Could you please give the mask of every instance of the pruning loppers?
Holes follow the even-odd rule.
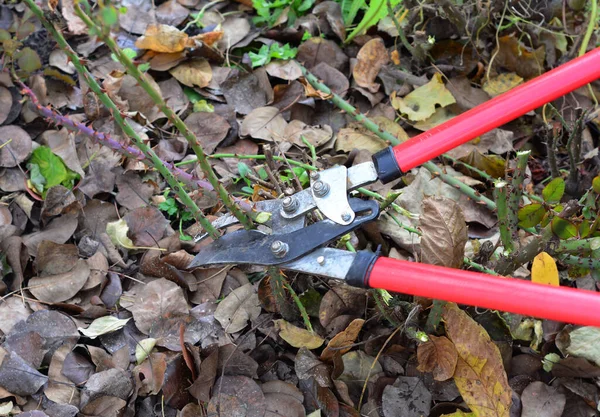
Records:
[[[351,167],[339,166],[310,174],[310,187],[293,195],[281,199],[261,201],[255,204],[255,210],[270,213],[269,220],[258,230],[239,230],[226,234],[202,249],[188,267],[211,267],[228,264],[247,264],[268,266],[341,280],[352,286],[379,289],[454,302],[462,304],[582,325],[600,326],[600,293],[566,287],[557,287],[521,280],[388,258],[369,251],[353,252],[327,247],[330,243],[378,217],[380,210],[378,202],[349,197],[351,191],[379,180],[386,183],[398,178],[411,169],[582,86],[600,78],[600,47],[501,95],[397,146],[384,149],[373,156],[373,161]],[[223,228],[238,222],[232,215],[225,215],[214,222],[215,227]]]

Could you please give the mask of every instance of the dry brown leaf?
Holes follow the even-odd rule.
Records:
[[[30,135],[20,127],[13,125],[0,127],[0,155],[0,167],[14,167],[18,165],[28,158],[32,150],[32,141]]]
[[[257,318],[261,311],[260,303],[256,292],[251,284],[246,284],[235,289],[219,303],[214,315],[215,319],[220,323],[227,333],[235,333],[247,326],[249,320],[253,320]]]
[[[262,139],[270,141],[280,141],[284,136],[287,123],[281,114],[280,110],[275,107],[258,107],[248,114],[242,123],[240,130],[240,134],[243,136],[250,136],[256,139]]]
[[[212,78],[212,70],[209,63],[206,59],[201,58],[199,59],[195,59],[185,62],[170,70],[171,75],[183,84],[189,87],[193,87],[196,86],[202,88],[208,86]]]
[[[367,42],[360,50],[357,56],[358,61],[353,70],[353,76],[357,84],[362,87],[366,88],[373,93],[377,92],[380,88],[380,84],[374,82],[381,68],[389,62],[389,56],[382,39],[380,38],[376,38]]]
[[[90,274],[90,268],[85,260],[80,259],[71,271],[54,275],[32,278],[29,282],[29,291],[39,300],[50,303],[55,303],[65,301],[71,298],[81,290],[87,281]]]
[[[495,57],[493,64],[496,66],[508,69],[510,71],[515,72],[520,76],[526,79],[541,75],[544,70],[545,52],[545,45],[542,45],[538,48],[532,51],[519,41],[517,37],[511,34],[499,38],[498,46],[493,54]]]
[[[173,53],[183,51],[186,45],[188,39],[188,35],[172,26],[161,24],[153,24],[148,26],[143,36],[136,40],[135,46],[140,49],[145,49],[165,53]]]
[[[327,360],[332,359],[336,354],[342,356],[351,349],[360,332],[364,323],[364,319],[355,319],[350,323],[346,329],[333,337],[321,354],[320,359],[323,360]]]
[[[420,219],[422,258],[424,263],[454,268],[459,268],[463,264],[465,246],[468,240],[466,222],[460,206],[451,199],[443,197],[430,197],[423,200],[423,213]]]
[[[512,402],[511,391],[504,368],[501,354],[498,348],[493,342],[485,330],[454,303],[447,303],[442,316],[445,324],[447,336],[454,344],[458,355],[458,359],[454,377],[455,382],[464,400],[472,411],[479,417],[509,417]]]
[[[331,139],[333,135],[333,132],[331,127],[327,125],[319,126],[310,126],[299,120],[292,120],[286,127],[284,131],[284,136],[287,141],[291,142],[300,147],[304,148],[308,146],[301,140],[304,138],[312,145],[316,147],[323,145]]]
[[[435,380],[440,381],[444,381],[450,379],[454,374],[457,362],[458,355],[453,343],[447,338],[443,336],[441,337],[430,335],[428,341],[418,346],[417,352],[418,364],[418,370],[422,372],[432,372]]]

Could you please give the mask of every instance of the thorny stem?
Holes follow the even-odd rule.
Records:
[[[495,198],[497,206],[497,215],[500,234],[501,241],[504,247],[505,253],[511,253],[514,249],[514,247],[511,230],[509,226],[507,199],[507,183],[504,181],[498,181],[495,185]]]
[[[306,310],[297,294],[289,283],[285,279],[284,284],[290,293],[291,296],[298,308],[301,314],[304,324],[308,331],[313,332],[313,328],[310,319]]]
[[[552,128],[550,134],[549,132],[549,137],[547,145],[546,145],[550,170],[552,178],[556,178],[560,177],[560,173],[558,167],[556,155],[557,149],[556,144],[557,138],[557,134],[554,128]]]
[[[212,238],[216,239],[220,236],[218,231],[214,228],[210,222],[202,213],[194,201],[182,188],[172,172],[162,162],[156,154],[140,137],[124,118],[121,114],[120,111],[112,101],[103,91],[94,78],[70,47],[60,32],[46,19],[42,10],[35,4],[34,0],[25,0],[25,2],[42,23],[47,30],[52,34],[54,39],[67,55],[89,87],[98,97],[101,101],[112,113],[112,115],[123,131],[127,136],[133,139],[139,149],[155,169],[163,176],[182,202],[194,216],[195,219]]]
[[[301,67],[306,80],[316,89],[328,96],[327,98],[336,106],[350,115],[357,121],[361,123],[366,128],[389,145],[397,145],[401,143],[399,139],[390,133],[384,130],[364,115],[357,109],[338,95],[332,92],[327,86],[323,84],[312,74],[303,67]],[[486,206],[491,210],[496,210],[496,204],[488,198],[482,195],[476,190],[465,184],[459,180],[445,173],[432,162],[427,162],[421,165],[431,172],[434,176],[439,176],[441,180],[457,189],[468,196],[475,201]]]
[[[495,181],[493,177],[487,173],[469,164],[459,160],[447,154],[444,154],[441,156],[450,160],[455,164],[458,164],[463,166],[469,170],[475,172],[485,180],[491,183]],[[536,195],[523,192],[524,197],[525,196],[532,201],[536,201],[541,203],[544,202],[543,198]]]
[[[199,164],[206,177],[217,193],[221,201],[227,208],[240,222],[247,229],[253,228],[252,220],[239,208],[225,188],[219,181],[207,158],[207,157],[196,136],[185,124],[179,117],[166,103],[159,92],[155,90],[149,82],[145,74],[141,72],[128,56],[123,53],[110,34],[105,34],[81,9],[77,2],[75,5],[75,12],[81,18],[90,30],[95,30],[99,37],[109,48],[126,68],[130,75],[133,76],[158,107],[175,126],[188,142],[198,159]]]
[[[517,163],[512,180],[510,193],[508,194],[507,207],[508,228],[512,236],[516,233],[519,221],[518,220],[518,213],[523,190],[523,185],[528,161],[531,151],[523,151],[521,152],[517,152]]]

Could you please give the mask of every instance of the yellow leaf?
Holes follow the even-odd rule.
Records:
[[[314,333],[304,329],[295,326],[284,320],[275,320],[275,327],[280,330],[279,336],[292,346],[298,348],[304,347],[308,349],[315,349],[319,347],[324,343],[324,339],[323,339]]]
[[[172,26],[159,24],[151,24],[148,27],[144,35],[139,38],[135,43],[135,46],[140,49],[144,49],[166,53],[173,53],[183,51],[186,45],[188,39],[188,35]]]
[[[497,96],[517,86],[523,82],[523,78],[514,73],[503,73],[499,75],[491,78],[483,84],[483,89],[486,93],[492,97]]]
[[[532,281],[535,282],[555,286],[559,286],[559,276],[556,264],[553,258],[547,252],[542,252],[534,258],[532,266]]]
[[[509,417],[511,405],[511,391],[499,349],[493,342],[485,330],[454,303],[446,303],[442,317],[445,323],[447,337],[454,343],[458,356],[454,377],[456,385],[464,401],[477,417]]]
[[[171,75],[181,83],[189,87],[197,86],[201,88],[207,87],[212,78],[212,70],[209,63],[206,59],[200,58],[185,62],[170,70]]]
[[[426,119],[433,115],[436,110],[436,105],[443,107],[447,106],[456,102],[455,98],[445,86],[439,73],[436,73],[428,83],[416,89],[403,98],[397,97],[392,94],[391,101],[393,107],[402,113],[406,114],[409,119],[413,121],[421,121]]]

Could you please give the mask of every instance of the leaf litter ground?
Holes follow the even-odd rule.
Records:
[[[461,308],[451,303],[358,289],[312,277],[249,266],[190,270],[185,267],[205,243],[196,244],[190,239],[201,231],[161,177],[139,161],[100,144],[83,130],[64,128],[78,121],[125,144],[126,138],[67,58],[22,2],[0,5],[0,38],[6,51],[12,48],[18,74],[42,104],[53,111],[45,120],[10,77],[7,53],[0,79],[0,336],[0,415],[45,416],[403,416],[597,416],[600,361],[598,330],[497,312]],[[236,195],[256,202],[307,186],[309,169],[362,163],[386,144],[330,102],[303,79],[300,64],[402,142],[574,57],[588,26],[589,5],[568,1],[561,7],[450,2],[299,2],[167,0],[158,2],[121,0],[112,29],[119,46],[145,70],[152,86],[198,137],[221,181]],[[554,103],[555,111],[533,112],[452,151],[438,160],[446,173],[492,198],[493,179],[513,175],[515,150],[532,150],[523,187],[528,196],[518,204],[520,225],[545,227],[544,220],[569,198],[579,198],[585,208],[572,219],[553,218],[551,231],[567,246],[580,238],[592,239],[582,252],[593,256],[598,251],[598,118],[592,111],[600,89],[596,83]],[[367,190],[395,200],[376,223],[344,238],[340,244],[358,249],[380,245],[388,256],[456,268],[478,265],[494,270],[501,244],[497,215],[421,167],[390,184],[374,183]],[[191,179],[203,180],[186,142],[139,85],[76,16],[72,0],[41,6],[61,21],[59,28],[135,129],[164,161],[177,164]],[[552,247],[510,270],[511,275],[539,282],[596,290],[597,271],[565,264]],[[224,213],[215,193],[198,188],[189,191],[197,204],[213,220]],[[580,136],[576,176],[568,175],[570,148],[574,132]],[[517,247],[526,246],[532,236],[517,234]],[[590,44],[599,41],[596,28]]]

